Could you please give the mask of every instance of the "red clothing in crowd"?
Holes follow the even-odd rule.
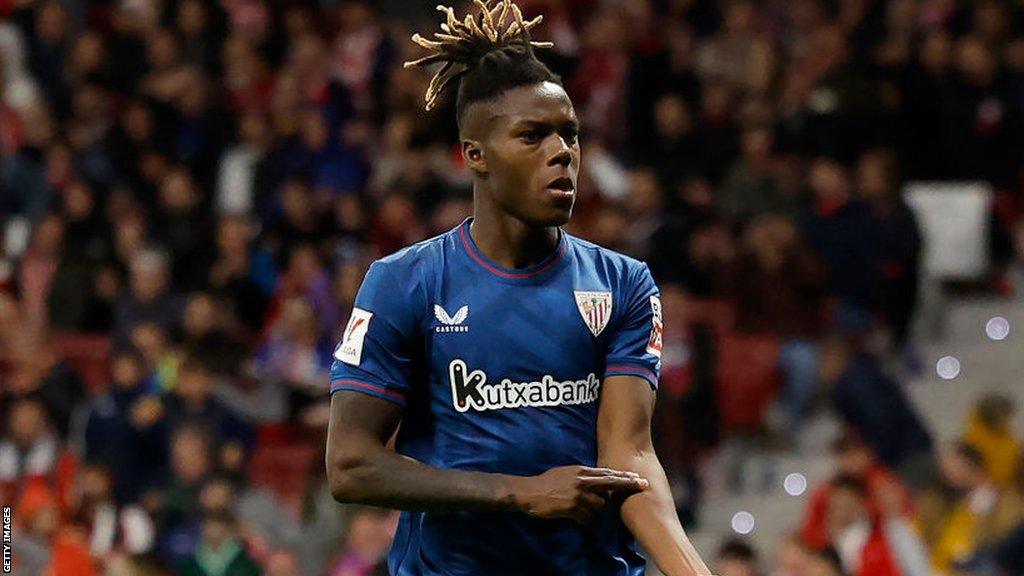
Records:
[[[866,492],[864,504],[868,512],[872,528],[871,535],[861,551],[860,569],[855,576],[900,576],[901,573],[882,529],[882,513],[881,504],[876,496],[878,487],[891,484],[896,485],[901,493],[905,511],[910,512],[910,500],[909,493],[896,476],[884,466],[880,464],[873,464],[863,476]],[[831,483],[825,483],[812,494],[801,532],[804,542],[810,547],[816,550],[821,550],[830,544],[827,525],[828,503],[833,488]]]
[[[828,538],[826,522],[828,503],[832,488],[831,483],[826,483],[815,490],[811,497],[801,531],[804,541],[807,545],[816,550],[823,549],[828,543]],[[867,493],[865,498],[865,505],[873,523],[877,523],[881,516],[881,507],[875,495],[876,488],[887,483],[896,484],[902,494],[906,512],[911,512],[909,492],[896,476],[884,466],[880,464],[874,464],[865,473],[863,479]]]
[[[62,530],[56,537],[52,547],[51,565],[43,572],[44,576],[93,576],[96,572],[93,560],[87,548],[84,535],[72,530]]]

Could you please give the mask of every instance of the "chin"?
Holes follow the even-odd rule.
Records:
[[[543,217],[536,219],[533,223],[538,227],[551,227],[562,226],[568,223],[571,218],[572,210],[571,208],[568,210],[558,210],[548,214]]]

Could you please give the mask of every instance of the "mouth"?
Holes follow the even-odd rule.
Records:
[[[561,177],[553,180],[547,184],[545,189],[560,196],[572,197],[575,190],[575,186],[571,178],[567,177]]]

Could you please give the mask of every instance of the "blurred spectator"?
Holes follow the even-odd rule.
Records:
[[[867,488],[863,481],[854,476],[839,475],[832,480],[825,522],[830,544],[838,554],[845,572],[854,575],[872,576],[885,574],[927,576],[931,571],[924,545],[914,531],[912,518],[906,512],[906,492],[892,480],[879,482],[875,488],[874,501],[881,506],[881,516],[875,516],[867,508]]]
[[[785,197],[774,175],[773,134],[766,128],[759,127],[747,130],[743,133],[741,141],[741,157],[731,167],[723,183],[720,201],[721,212],[738,226],[744,226],[757,216],[768,213],[783,214],[796,214],[795,199]]]
[[[43,406],[37,400],[26,398],[14,402],[9,411],[3,436],[0,440],[0,494],[5,502],[15,502],[34,486],[44,489],[54,498],[64,499],[69,493],[74,471],[74,462],[54,433]]]
[[[208,439],[215,444],[207,447],[213,450],[219,450],[233,444],[247,445],[251,440],[251,430],[247,423],[240,420],[214,395],[215,375],[206,360],[193,355],[185,357],[179,366],[172,394],[166,400],[166,407],[161,409],[169,425],[174,429],[187,425],[203,426],[213,437]]]
[[[111,481],[117,504],[135,503],[141,494],[154,487],[162,480],[167,453],[163,441],[163,431],[155,419],[157,399],[148,396],[156,391],[145,389],[154,384],[146,378],[145,360],[136,351],[128,349],[119,352],[113,357],[111,382],[106,393],[94,399],[89,409],[84,432],[84,456],[87,462],[104,465],[115,472]]]
[[[837,439],[834,446],[836,469],[836,477],[813,491],[803,523],[802,534],[803,541],[813,549],[820,550],[828,544],[830,537],[829,518],[832,494],[838,479],[843,479],[847,488],[859,493],[858,499],[862,501],[866,518],[876,522],[894,505],[898,510],[891,511],[905,513],[910,511],[910,494],[893,473],[876,459],[870,448],[856,434],[847,434]]]
[[[1020,459],[1022,452],[1022,446],[1014,437],[1011,429],[1012,421],[1016,409],[1013,401],[1007,396],[996,392],[982,397],[977,401],[971,414],[964,437],[965,442],[977,449],[983,456],[988,473],[994,482],[1001,488],[1011,488],[1017,480],[1017,475],[1020,471]]]
[[[250,112],[241,116],[238,121],[237,141],[225,150],[218,163],[219,169],[214,203],[218,211],[224,214],[241,215],[252,213],[266,214],[268,187],[273,187],[270,181],[274,176],[266,170],[266,158],[270,154],[271,134],[266,117],[256,112]]]
[[[951,506],[940,526],[938,538],[932,550],[932,560],[935,570],[941,572],[950,570],[954,562],[968,559],[1009,535],[1024,519],[1024,499],[1016,491],[1001,489],[996,485],[986,469],[984,456],[974,447],[963,441],[943,450],[940,456],[940,468],[944,480],[954,493]]]
[[[246,352],[244,343],[233,335],[235,319],[234,311],[224,305],[222,300],[204,292],[197,292],[190,295],[186,301],[182,318],[180,338],[182,348],[192,354],[202,358],[209,364],[211,371],[217,374],[236,374]]]
[[[140,506],[133,504],[119,507],[114,500],[111,483],[111,475],[105,466],[89,465],[80,470],[78,477],[78,485],[72,513],[77,522],[86,528],[87,533],[91,535],[89,542],[89,548],[93,557],[105,560],[121,555],[136,556],[145,554],[153,548],[155,537],[155,528],[148,514]]]
[[[20,114],[16,132],[6,132],[6,147],[10,150],[0,160],[0,205],[4,214],[22,215],[34,222],[44,216],[52,197],[52,190],[46,179],[44,153],[55,137],[56,126],[47,108],[33,97]]]
[[[691,293],[697,296],[705,297],[726,294],[732,287],[732,271],[736,256],[736,245],[724,222],[711,220],[700,224],[693,229],[689,236],[683,263],[681,284]]]
[[[172,267],[171,276],[178,288],[187,291],[204,286],[212,255],[209,247],[213,238],[213,225],[209,211],[189,171],[180,166],[171,170],[162,180],[157,211],[152,217],[155,240],[169,251],[168,256]]]
[[[23,295],[23,305],[26,315],[25,319],[30,330],[40,331],[48,329],[49,323],[47,302],[60,261],[61,248],[64,242],[64,223],[58,216],[52,215],[43,219],[35,228],[28,246],[20,261],[18,289]]]
[[[202,522],[202,538],[195,552],[182,563],[178,573],[184,576],[257,576],[263,572],[249,555],[237,534],[236,520],[231,512],[224,510],[213,510],[205,513]]]
[[[48,420],[61,441],[66,439],[71,423],[72,416],[85,395],[85,389],[80,377],[67,363],[58,352],[52,339],[46,335],[29,330],[11,334],[8,341],[8,369],[6,390],[0,389],[9,399],[30,398],[40,401]]]
[[[192,527],[200,510],[200,496],[204,483],[213,472],[215,464],[212,439],[205,429],[192,424],[176,430],[170,440],[169,454],[170,476],[165,488],[160,493],[160,503],[157,518],[164,540],[162,554],[172,565],[192,552],[197,541]]]
[[[328,378],[334,349],[334,337],[321,333],[311,306],[303,298],[292,298],[283,303],[280,315],[272,326],[264,344],[256,351],[255,364],[260,378],[283,384],[292,389],[293,403],[307,404],[315,396],[324,378]]]
[[[254,226],[244,216],[221,216],[216,235],[216,255],[210,268],[209,284],[213,291],[232,304],[234,315],[245,327],[254,332],[262,325],[267,304],[267,296],[276,282],[276,277],[271,269],[270,278],[260,279],[254,261],[256,257],[253,253],[252,241]]]
[[[167,331],[154,323],[142,323],[132,330],[130,336],[130,343],[144,358],[147,372],[154,383],[154,389],[161,391],[170,390],[173,386],[180,359],[178,351],[172,348]]]
[[[629,175],[629,192],[623,204],[630,222],[626,228],[624,240],[627,253],[647,262],[653,273],[660,278],[675,278],[678,274],[677,254],[669,247],[678,246],[680,242],[678,226],[671,219],[664,205],[665,196],[655,173],[649,169],[643,168],[634,170]]]
[[[62,215],[66,223],[61,259],[48,294],[48,314],[50,326],[55,330],[88,331],[109,331],[113,321],[112,301],[118,284],[108,264],[113,254],[113,236],[109,220],[103,212],[100,195],[84,180],[75,179],[68,182],[63,189]]]
[[[61,510],[57,499],[49,489],[39,484],[34,484],[27,487],[17,502],[15,516],[24,527],[23,537],[27,544],[18,544],[19,548],[28,552],[24,557],[18,556],[16,561],[20,563],[24,558],[26,573],[71,575],[72,576],[92,576],[96,573],[89,550],[85,532],[79,525],[61,523]]]
[[[718,576],[755,576],[759,575],[757,555],[749,545],[741,541],[734,540],[725,542],[719,549],[715,563],[715,571]]]
[[[980,38],[968,35],[954,43],[954,65],[956,73],[953,89],[948,92],[951,97],[945,112],[948,122],[946,136],[956,145],[956,153],[949,156],[956,177],[965,179],[988,178],[999,184],[1015,177],[1012,159],[1006,153],[1019,148],[1019,144],[1013,141],[1011,123],[1018,121],[1004,96],[998,63],[991,47]]]
[[[865,490],[864,484],[858,478],[846,476],[838,476],[832,480],[828,501],[825,522],[829,544],[839,555],[845,573],[861,576],[874,575],[882,576],[899,574],[898,568],[890,547],[883,534],[864,508]]]
[[[272,224],[267,236],[280,265],[288,263],[293,250],[300,245],[309,245],[318,249],[321,243],[326,240],[329,234],[329,224],[324,216],[316,210],[309,182],[299,177],[293,177],[283,183],[280,193],[280,215]]]
[[[670,92],[661,96],[653,105],[652,128],[638,134],[639,141],[634,145],[635,154],[639,162],[651,165],[662,180],[662,184],[666,190],[676,190],[686,177],[701,170],[704,151],[701,148],[701,137],[696,128],[691,105],[681,94]]]
[[[143,250],[132,257],[130,264],[130,280],[127,293],[121,297],[116,309],[116,331],[119,341],[125,342],[133,329],[142,323],[152,323],[167,332],[177,326],[182,310],[183,303],[178,295],[170,290],[171,268],[167,254],[154,250]]]
[[[329,571],[330,576],[375,576],[385,569],[386,553],[397,524],[397,513],[390,511],[368,509],[354,514],[350,522],[348,544]]]
[[[714,351],[714,340],[707,326],[697,323],[691,325],[687,317],[688,311],[697,304],[689,300],[678,285],[666,284],[662,290],[662,302],[666,320],[664,337],[663,362],[660,384],[661,395],[654,417],[654,433],[658,438],[660,450],[667,462],[666,471],[671,485],[677,512],[685,528],[695,526],[700,512],[704,489],[698,473],[701,461],[721,438],[719,410],[715,396]]]
[[[339,328],[340,314],[331,292],[330,279],[327,275],[321,259],[312,245],[300,245],[295,248],[290,255],[287,267],[280,279],[274,298],[274,306],[267,320],[268,324],[273,322],[281,311],[284,303],[295,297],[303,297],[313,310],[320,331],[325,334],[334,334]]]
[[[825,344],[821,362],[822,381],[829,389],[833,407],[843,421],[859,435],[883,464],[899,473],[902,478],[915,489],[924,485],[933,476],[930,469],[932,438],[897,381],[883,371],[878,359],[872,353],[834,338]]]
[[[819,352],[816,342],[822,332],[824,285],[824,272],[821,265],[805,246],[792,222],[781,215],[764,215],[752,221],[744,233],[736,267],[737,329],[743,332],[769,334],[780,337],[783,341],[779,361],[784,381],[775,405],[769,409],[768,426],[782,437],[795,433],[818,387],[819,375]]]
[[[727,3],[725,10],[723,31],[704,44],[697,58],[697,70],[705,80],[717,79],[753,92],[766,89],[772,73],[772,50],[769,44],[756,33],[758,12],[755,3],[742,0]]]
[[[890,325],[894,346],[901,352],[907,352],[909,332],[918,298],[922,237],[915,215],[900,196],[900,184],[896,158],[891,152],[883,150],[870,150],[861,156],[858,165],[858,182],[860,195],[870,207],[878,224],[880,255],[880,285],[878,297],[882,318]]]
[[[841,304],[861,316],[867,316],[877,293],[881,239],[868,205],[853,197],[846,171],[841,165],[831,159],[819,158],[813,161],[809,169],[808,184],[814,196],[815,205],[804,229],[808,243],[827,267],[829,293],[839,298]]]
[[[13,568],[27,574],[42,574],[51,561],[52,553],[51,537],[56,528],[58,513],[55,500],[49,490],[41,486],[28,486],[17,502],[17,512],[12,514],[13,530],[18,530],[19,537],[12,540],[12,552]]]

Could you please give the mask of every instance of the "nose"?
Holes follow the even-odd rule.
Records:
[[[572,147],[568,145],[564,138],[557,136],[558,148],[548,161],[548,166],[553,166],[560,165],[566,167],[571,165],[573,158],[573,152]]]

